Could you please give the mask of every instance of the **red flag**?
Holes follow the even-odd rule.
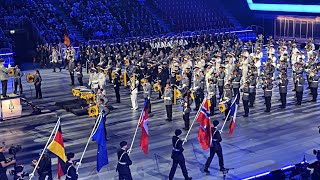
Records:
[[[231,137],[234,129],[235,127],[236,118],[238,106],[236,103],[236,101],[235,99],[230,108],[230,113],[229,117],[231,118],[231,123],[230,123],[228,136]]]
[[[142,150],[143,150],[144,154],[148,154],[148,104],[148,98],[146,98],[143,108],[141,117],[139,121],[140,123],[140,125],[139,125],[142,130],[140,145]]]
[[[212,137],[210,118],[210,104],[209,100],[206,100],[204,104],[202,106],[198,116],[197,119],[200,125],[198,133],[198,139],[200,144],[202,148],[203,149],[205,150],[209,148],[211,143],[211,135]]]

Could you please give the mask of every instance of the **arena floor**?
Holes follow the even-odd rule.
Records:
[[[249,118],[243,118],[243,107],[241,102],[239,107],[235,130],[231,138],[227,137],[228,130],[227,125],[222,134],[223,141],[222,145],[226,168],[234,168],[227,174],[226,179],[240,179],[263,172],[275,170],[284,166],[301,162],[305,154],[307,161],[315,160],[312,149],[319,149],[320,135],[317,128],[320,124],[319,117],[319,103],[312,103],[309,91],[305,90],[302,106],[295,106],[294,94],[291,90],[292,84],[290,77],[288,97],[288,107],[284,110],[280,109],[278,88],[274,88],[271,113],[265,113],[264,100],[261,95],[257,95],[255,107],[250,110]],[[25,165],[25,171],[32,172],[31,161],[38,158],[38,151],[44,147],[58,116],[60,116],[66,152],[76,152],[76,159],[79,159],[83,150],[95,120],[86,116],[76,116],[54,105],[57,102],[72,99],[69,72],[64,70],[60,73],[53,73],[51,69],[40,70],[43,80],[42,86],[43,94],[43,99],[34,99],[35,95],[33,85],[23,82],[26,98],[42,109],[42,114],[19,118],[0,122],[1,141],[5,141],[7,145],[14,144],[21,144],[23,149],[17,154],[17,163]],[[133,179],[160,180],[167,179],[171,167],[172,161],[170,157],[172,148],[171,139],[175,129],[184,127],[182,115],[177,104],[173,108],[173,122],[166,122],[165,108],[161,100],[156,100],[157,94],[153,92],[152,101],[152,113],[149,118],[149,156],[144,155],[139,146],[140,136],[139,130],[131,156],[133,163],[131,167]],[[107,123],[109,164],[98,173],[96,171],[96,155],[97,145],[94,141],[90,143],[79,171],[79,177],[83,180],[110,180],[119,178],[115,169],[117,162],[116,150],[119,146],[119,142],[123,140],[131,142],[143,103],[142,93],[139,93],[139,108],[136,112],[131,109],[129,90],[121,87],[121,103],[116,105],[113,88],[109,83],[107,95],[112,105],[117,108],[107,116]],[[197,139],[198,124],[195,123],[187,142],[184,146],[185,150],[186,165],[190,176],[194,179],[208,180],[217,179],[223,179],[223,175],[218,169],[218,160],[215,156],[210,168],[211,175],[203,174],[203,167],[210,150],[202,151]],[[178,166],[175,179],[180,180],[184,179]],[[57,158],[53,158],[53,173],[56,177]],[[223,115],[219,114],[212,118],[222,122]],[[190,119],[194,117],[196,112],[192,112]],[[83,81],[87,82],[88,74]],[[181,137],[185,137],[185,131]]]

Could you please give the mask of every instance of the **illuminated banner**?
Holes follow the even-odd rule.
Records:
[[[248,5],[251,10],[264,11],[268,11],[287,12],[291,12],[310,13],[320,13],[320,5],[313,5],[307,4],[309,5],[297,4],[278,4],[260,3],[256,3],[252,1],[254,0],[247,0]]]

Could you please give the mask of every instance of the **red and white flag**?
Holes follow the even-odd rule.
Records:
[[[231,123],[230,123],[228,136],[231,137],[234,129],[235,127],[236,117],[237,113],[238,105],[236,102],[236,100],[238,97],[237,95],[236,97],[232,104],[230,108],[230,116],[229,114],[231,121]]]
[[[144,154],[148,154],[148,98],[146,98],[143,108],[141,118],[139,119],[140,125],[139,125],[142,130],[140,145],[142,150],[143,150]]]
[[[198,133],[198,139],[202,149],[206,150],[206,149],[210,148],[211,141],[212,131],[210,120],[210,104],[209,100],[206,100],[203,104],[199,113],[197,120],[198,121],[200,125]]]

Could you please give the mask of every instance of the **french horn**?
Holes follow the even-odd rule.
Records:
[[[34,74],[28,73],[26,77],[26,81],[29,83],[30,83],[34,82],[35,76]]]
[[[157,83],[153,85],[153,88],[154,92],[159,92],[161,89],[161,87],[159,83]]]

